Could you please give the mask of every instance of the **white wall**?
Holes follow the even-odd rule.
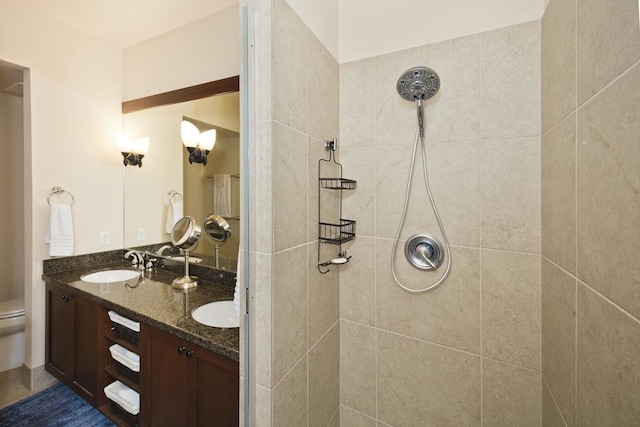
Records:
[[[129,100],[229,77],[239,74],[241,61],[239,18],[239,8],[235,5],[187,25],[124,49],[124,100]]]
[[[546,0],[396,0],[372,0],[365,2],[361,0],[286,0],[290,5],[339,62],[343,63],[454,38],[534,20],[541,19]]]
[[[25,363],[32,368],[44,364],[44,283],[41,279],[42,260],[49,258],[44,239],[49,210],[46,199],[52,187],[58,185],[73,193],[76,201],[73,207],[76,247],[75,254],[103,251],[122,247],[122,167],[119,153],[113,149],[115,132],[121,127],[122,61],[121,49],[110,46],[74,29],[50,20],[24,2],[13,0],[0,0],[0,58],[29,68],[25,96],[25,216],[26,225],[25,236],[25,303],[27,311],[27,338]],[[99,231],[110,231],[111,245],[99,246]]]

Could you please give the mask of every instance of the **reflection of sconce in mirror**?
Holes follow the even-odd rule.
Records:
[[[189,152],[189,161],[191,164],[196,163],[201,163],[206,166],[207,162],[207,156],[214,146],[216,141],[216,130],[212,129],[201,133],[197,126],[188,120],[183,120],[181,124],[181,138],[183,143]]]
[[[124,166],[131,165],[141,167],[142,165],[142,159],[149,149],[149,138],[147,137],[141,138],[133,142],[131,138],[124,134],[118,134],[117,139],[117,145],[118,149],[124,157],[123,162]]]

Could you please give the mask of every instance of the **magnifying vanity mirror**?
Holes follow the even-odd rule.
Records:
[[[208,217],[204,222],[204,228],[207,235],[212,244],[214,244],[215,252],[215,267],[219,267],[219,253],[220,247],[226,243],[231,235],[229,223],[222,217],[214,214]]]
[[[172,245],[184,251],[184,276],[173,281],[172,285],[174,289],[187,290],[197,287],[197,278],[190,277],[189,270],[189,253],[197,247],[200,239],[201,229],[196,220],[189,216],[185,216],[177,221],[172,230],[171,235],[171,241]]]
[[[192,263],[215,269],[236,272],[240,225],[239,208],[240,176],[239,131],[240,127],[239,80],[235,77],[123,103],[123,133],[133,139],[149,136],[149,146],[143,168],[125,167],[124,190],[124,248],[141,250],[161,257],[179,260],[184,259],[184,251],[171,244],[172,232],[182,216],[190,216],[203,226],[226,223],[223,231],[210,229],[214,236],[225,236],[223,242],[213,239],[204,239],[191,252]],[[206,162],[189,162],[192,150],[188,150],[183,142],[184,136],[181,132],[184,120],[189,120],[201,134],[215,129],[215,143],[206,153]],[[218,221],[211,222],[213,217],[219,217]]]

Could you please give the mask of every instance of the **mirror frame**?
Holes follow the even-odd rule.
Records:
[[[122,115],[155,107],[168,105],[200,99],[217,95],[221,95],[240,91],[240,80],[239,75],[170,91],[145,97],[122,102]],[[207,268],[216,269],[215,267],[201,266]]]

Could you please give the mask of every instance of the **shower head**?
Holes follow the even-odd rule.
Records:
[[[440,85],[440,81],[439,77],[435,71],[427,67],[414,67],[404,72],[400,77],[397,83],[397,90],[401,97],[410,101],[421,100],[425,100],[430,98],[438,92]]]

